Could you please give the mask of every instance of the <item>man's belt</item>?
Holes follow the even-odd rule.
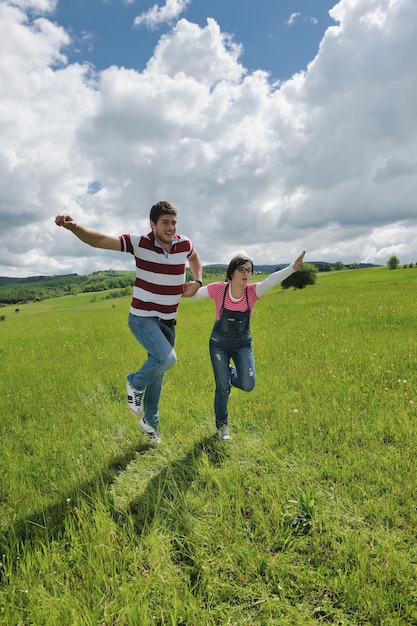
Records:
[[[176,325],[177,321],[176,319],[170,319],[168,320],[160,318],[157,318],[161,323],[168,327],[173,327]]]

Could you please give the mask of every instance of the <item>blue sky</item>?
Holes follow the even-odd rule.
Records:
[[[296,71],[304,70],[317,53],[320,42],[328,26],[335,24],[328,12],[335,4],[334,0],[256,0],[194,0],[178,10],[177,19],[184,18],[205,27],[208,17],[214,18],[223,31],[231,34],[235,42],[243,46],[241,61],[250,72],[259,69],[269,72],[273,80],[284,80],[290,78]],[[54,16],[57,21],[70,31],[76,44],[68,50],[69,61],[90,61],[100,70],[114,64],[140,70],[144,68],[161,35],[169,31],[176,20],[162,21],[151,26],[145,22],[136,26],[135,18],[148,12],[156,3],[160,8],[166,3],[143,0],[129,3],[122,3],[118,0],[73,0],[60,3]]]
[[[204,263],[226,263],[237,253],[245,253],[257,264],[280,264],[292,261],[305,248],[307,261],[386,263],[394,253],[402,263],[417,263],[417,104],[417,2],[413,0],[257,0],[161,0],[156,4],[143,0],[0,0],[0,275],[17,277],[131,268],[130,256],[89,248],[54,223],[55,214],[66,212],[87,226],[112,235],[148,232],[150,206],[160,199],[170,200],[179,210],[178,231],[191,237]]]

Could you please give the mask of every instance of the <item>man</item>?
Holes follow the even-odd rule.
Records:
[[[98,231],[92,230],[77,224],[71,216],[66,214],[58,215],[55,220],[56,224],[70,230],[82,241],[90,246],[129,253],[135,257],[136,275],[128,321],[131,332],[147,352],[147,359],[139,370],[128,374],[127,379],[128,406],[134,416],[140,417],[139,427],[146,434],[153,445],[157,445],[161,440],[158,430],[160,418],[158,411],[159,403],[165,372],[173,366],[177,359],[174,349],[176,336],[175,331],[177,312],[181,296],[192,297],[202,285],[202,266],[199,256],[192,243],[187,237],[176,234],[177,220],[177,210],[168,202],[162,201],[152,206],[150,213],[151,232],[142,235],[124,234],[118,237],[108,236]],[[185,283],[186,267],[187,261],[195,280]]]

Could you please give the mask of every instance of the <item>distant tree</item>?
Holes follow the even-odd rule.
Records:
[[[316,267],[319,272],[325,272],[332,271],[333,266],[331,263],[327,262],[311,262],[312,265]]]
[[[317,269],[315,266],[308,263],[302,263],[300,269],[292,274],[281,283],[283,289],[287,289],[291,287],[295,289],[301,289],[308,285],[313,285],[316,283]]]
[[[344,265],[342,262],[338,261],[336,262],[335,262],[333,266],[335,270],[340,271],[338,270],[343,270],[345,266]]]
[[[394,255],[390,257],[387,263],[388,268],[391,269],[397,269],[398,266],[400,262],[397,256]]]

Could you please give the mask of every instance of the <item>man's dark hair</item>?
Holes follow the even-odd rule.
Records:
[[[232,279],[233,274],[236,269],[241,266],[248,262],[251,263],[252,269],[252,274],[253,272],[253,264],[252,260],[245,256],[241,255],[237,255],[231,260],[227,269],[226,276],[228,281],[231,281]]]
[[[160,201],[151,207],[150,214],[150,221],[156,224],[161,216],[167,214],[177,216],[177,211],[175,207],[170,203],[166,201]]]

